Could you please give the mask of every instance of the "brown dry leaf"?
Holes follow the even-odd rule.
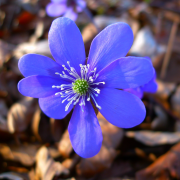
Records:
[[[33,167],[28,173],[28,180],[35,180],[35,171]]]
[[[4,159],[19,162],[26,166],[32,166],[34,164],[35,160],[35,156],[37,151],[39,147],[39,145],[26,144],[22,144],[18,146],[19,145],[12,145],[0,144],[0,153],[3,157]]]
[[[130,162],[126,161],[121,161],[123,160],[117,161],[115,160],[111,166],[111,167],[98,174],[96,177],[96,179],[101,180],[116,180],[115,176],[116,177],[123,177],[130,173],[131,172],[133,172],[133,168]],[[131,180],[133,179],[129,179],[124,178],[122,179],[121,180]],[[117,178],[117,180],[120,180],[120,179]]]
[[[79,164],[78,164],[76,169],[78,174],[86,177],[90,177],[110,167],[113,161],[117,154],[116,150],[115,149],[120,143],[122,139],[124,134],[123,130],[111,124],[110,124],[99,112],[97,116],[98,118],[101,126],[103,137],[103,141],[101,149],[99,153],[95,156],[91,158],[83,159],[82,158]]]
[[[36,108],[37,100],[29,97],[25,97],[24,99],[14,104],[13,105],[10,109],[7,116],[7,122],[9,130],[11,133],[20,132],[24,131],[28,126],[30,122],[31,121]]]
[[[43,113],[42,112],[39,107],[39,105],[36,109],[36,111],[32,119],[32,129],[33,133],[38,140],[42,142],[47,142],[45,143],[52,141],[51,131],[50,122],[49,118]]]
[[[51,157],[53,158],[57,158],[61,156],[61,155],[56,146],[48,146],[48,150]]]
[[[69,135],[68,130],[66,130],[63,135],[62,138],[59,143],[58,146],[59,151],[63,157],[68,158],[73,150],[69,137]]]
[[[16,46],[7,43],[1,40],[0,41],[0,66],[1,68],[5,61],[6,63],[10,58],[12,54],[12,52],[15,47]]]
[[[97,30],[95,26],[94,25],[90,23],[89,25],[88,23],[87,27],[86,25],[82,32],[82,35],[85,46],[85,51],[87,55],[89,53],[89,49],[91,45],[91,43],[93,39],[97,34]]]
[[[5,140],[7,137],[7,139],[12,136],[9,132],[9,131],[6,118],[5,119],[6,115],[7,117],[8,109],[4,101],[2,100],[0,100],[0,139]]]
[[[71,159],[68,158],[63,161],[62,164],[63,166],[70,170],[74,169],[74,168],[80,160],[81,159],[80,156],[79,157],[76,153],[75,156]]]
[[[65,129],[65,124],[66,122],[62,120],[58,120],[51,118],[50,121],[51,127],[51,131],[52,137],[55,142],[58,142],[62,136],[64,132],[64,131],[66,128]]]
[[[4,101],[2,100],[0,100],[0,115],[6,117],[8,112],[8,109]]]
[[[176,143],[180,141],[180,133],[178,132],[173,133],[169,132],[157,132],[142,130],[144,131],[135,131],[137,132],[130,131],[126,132],[126,136],[131,138],[133,137],[138,141],[142,142],[144,144],[149,146],[153,146],[167,144],[172,144]]]
[[[76,170],[79,175],[87,177],[91,177],[100,172],[110,167],[113,161],[116,156],[117,153],[116,152],[113,148],[108,148],[103,145],[102,146],[100,152],[95,156],[91,158],[83,159],[82,158],[80,162],[77,166]]]
[[[103,136],[103,145],[104,145],[108,148],[117,148],[121,141],[124,135],[123,129],[119,128],[118,127],[113,125],[106,120],[101,114],[100,111],[97,116],[98,119],[100,124]]]
[[[12,98],[14,99],[18,99],[22,97],[23,97],[19,92],[17,88],[17,82],[19,81],[19,77],[12,71],[7,71],[5,68],[0,71],[0,96],[6,99],[5,100],[5,101],[10,103],[11,105],[13,101]]]
[[[31,36],[30,41],[31,42],[35,43],[36,41],[37,43],[38,37],[39,39],[42,35],[44,31],[44,25],[43,21],[38,21],[36,26],[35,33]]]
[[[154,105],[155,114],[156,112],[157,117],[154,118],[151,124],[151,128],[154,130],[165,130],[167,129],[169,124],[168,123],[168,116],[165,110],[161,108],[162,107],[156,105],[155,107]]]
[[[0,131],[7,132],[9,132],[9,129],[8,128],[6,119],[2,116],[0,114]]]
[[[4,117],[0,115],[0,140],[6,141],[7,140],[12,139],[12,134],[9,133],[8,124],[7,126],[7,121]]]
[[[35,112],[33,117],[32,120],[32,131],[36,138],[40,141],[42,141],[41,136],[39,134],[39,125],[41,117],[41,112],[40,108],[37,107],[36,112]]]
[[[95,0],[86,0],[88,8],[89,8],[98,12],[98,11],[103,12],[101,11],[106,12],[107,12],[110,6],[111,7],[121,7],[122,10],[122,6],[124,8],[129,8],[130,4],[132,7],[132,3],[134,6],[134,2],[133,4],[134,0],[131,4],[131,1],[129,4],[129,0],[126,0],[124,4],[124,1],[118,0],[97,0],[99,1]]]
[[[97,34],[97,30],[95,26],[93,24],[89,24],[83,29],[82,34],[82,35],[84,43],[85,44],[89,42],[90,43]]]
[[[159,180],[172,179],[168,176],[170,176],[174,179],[180,179],[180,143],[178,143],[178,144],[174,146],[165,154],[160,157],[152,164],[148,167],[136,173],[136,179],[139,180],[153,180],[157,179]]]
[[[47,148],[43,146],[43,147],[40,148],[36,155],[36,178],[40,180],[51,180],[55,177],[53,176],[58,176],[62,174],[66,174],[65,175],[69,174],[69,170],[64,167],[60,162],[55,162],[51,157],[49,153]]]
[[[22,180],[24,179],[17,174],[10,172],[6,172],[8,173],[4,173],[0,174],[0,179],[4,179],[13,180]]]
[[[158,89],[156,93],[157,93],[158,97],[162,98],[163,99],[167,99],[172,91],[174,90],[176,86],[175,83],[166,83],[159,80],[157,80],[158,85]]]
[[[171,105],[173,110],[180,116],[180,86],[178,86],[175,93],[171,99]]]
[[[49,50],[48,40],[40,40],[40,41],[33,43],[26,42],[26,43],[19,44],[15,50],[14,49],[14,53],[13,53],[16,58],[17,59],[21,58],[24,54],[32,53],[37,54],[39,54],[47,56],[51,56],[50,49]]]
[[[36,111],[32,119],[32,129],[33,133],[38,140],[42,142],[42,141],[48,143],[46,142],[51,142],[53,140],[54,142],[58,142],[62,136],[66,127],[66,124],[67,122],[63,120],[56,120],[52,118],[48,119],[50,118],[48,117],[43,113],[42,112],[38,106],[36,110]]]

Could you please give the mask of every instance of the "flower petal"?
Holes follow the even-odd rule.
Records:
[[[143,89],[142,91],[141,87],[136,87],[138,88],[134,88],[124,89],[124,91],[131,93],[135,95],[141,99],[143,96]]]
[[[82,11],[86,6],[86,2],[83,0],[77,0],[76,4],[77,2],[77,7],[76,7],[78,12],[82,12]]]
[[[146,112],[145,107],[141,100],[133,94],[120,90],[108,88],[102,88],[100,94],[97,98],[96,96],[96,101],[101,108],[100,112],[110,123],[116,126],[123,128],[130,128],[135,126],[139,124],[144,120]]]
[[[67,8],[66,4],[62,3],[63,4],[53,3],[49,3],[46,7],[46,11],[48,15],[52,17],[56,17],[61,15],[64,14]]]
[[[64,15],[63,17],[69,18],[70,19],[74,21],[77,19],[78,15],[77,14],[73,9],[73,7],[69,8],[68,9]]]
[[[105,82],[105,84],[100,86],[105,87],[118,88],[122,89],[133,88],[138,87],[145,84],[151,80],[154,74],[154,69],[151,62],[148,59],[139,57],[124,57],[117,60],[115,61],[105,68],[100,72],[99,71],[99,76],[96,81],[97,82]]]
[[[125,56],[128,52],[133,42],[133,33],[129,25],[121,22],[122,23],[116,23],[107,27],[96,36],[92,42],[89,54],[88,60],[88,64],[90,64],[90,68],[91,70],[95,68],[96,66],[98,72],[104,68],[109,64],[118,59]]]
[[[80,32],[74,21],[64,17],[60,18],[58,18],[54,20],[51,26],[49,33],[49,43],[51,52],[54,58],[59,64],[64,65],[62,64],[67,65],[67,61],[70,61],[70,65],[75,68],[79,72],[80,69],[79,64],[85,64],[85,60],[86,60],[84,45],[82,37]]]
[[[54,74],[57,72],[61,73],[64,70],[62,66],[61,66],[57,63],[48,57],[42,55],[34,54],[27,54],[23,56],[22,57],[18,63],[19,69],[21,72],[25,77],[34,75],[38,75],[51,76],[57,78],[58,78],[58,75]]]
[[[49,117],[56,119],[62,119],[72,110],[73,106],[73,104],[71,104],[68,110],[69,111],[65,111],[65,107],[67,104],[66,102],[62,103],[62,100],[61,95],[51,95],[51,96],[44,98],[40,98],[39,100],[39,104],[42,111]]]
[[[82,111],[80,106],[76,105],[69,123],[68,129],[71,142],[74,149],[77,154],[84,158],[89,158],[95,156],[100,150],[102,142],[103,137],[102,136],[101,128],[97,119],[96,115],[92,106],[90,102],[86,101],[86,104],[84,108],[84,112]]]
[[[51,2],[58,3],[67,3],[67,0],[51,0]]]
[[[23,79],[18,83],[18,88],[19,92],[25,96],[27,96],[37,98],[41,98],[49,96],[56,93],[60,91],[60,89],[54,88],[52,88],[53,85],[58,86],[62,84],[66,84],[69,82],[64,81],[59,78],[54,78],[46,76],[45,76],[33,75],[35,76],[30,76]]]
[[[155,93],[157,91],[158,87],[156,80],[156,73],[154,76],[148,83],[141,87],[144,92],[153,93]]]

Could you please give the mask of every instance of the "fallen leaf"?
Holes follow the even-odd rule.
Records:
[[[158,89],[156,93],[158,96],[159,97],[163,99],[167,99],[172,91],[174,90],[176,86],[175,83],[171,83],[163,82],[159,80],[157,80],[158,85]]]
[[[10,44],[4,41],[0,40],[0,66],[2,69],[3,64],[9,60],[11,58],[13,49],[15,48],[15,45]]]
[[[58,120],[51,118],[50,119],[51,133],[52,137],[55,142],[58,142],[61,138],[63,134],[65,129],[66,129],[66,125],[64,124],[67,123],[63,120]]]
[[[9,131],[6,119],[0,115],[0,131],[9,132]]]
[[[58,148],[60,153],[63,157],[68,158],[73,150],[69,137],[69,135],[68,130],[66,130],[63,135],[61,140],[60,141],[58,145]]]
[[[174,146],[165,154],[161,156],[152,164],[146,168],[137,172],[136,175],[136,179],[139,180],[153,180],[158,179],[156,180],[163,179],[161,180],[170,179],[180,179],[180,143],[178,143],[178,144]],[[170,175],[171,177],[171,178],[169,177]]]
[[[12,139],[12,135],[9,131],[8,124],[7,126],[7,121],[4,117],[0,115],[0,137],[1,141],[5,142],[6,141],[10,139]]]
[[[73,159],[66,158],[68,159],[65,159],[62,163],[63,166],[70,170],[74,169],[78,162],[80,161],[81,157],[76,154],[71,158]]]
[[[180,93],[179,95],[180,91],[180,86],[178,86],[176,90],[174,95],[172,96],[171,101],[171,105],[173,110],[177,112],[180,117]]]
[[[52,141],[51,130],[50,122],[49,117],[48,117],[41,111],[39,107],[37,107],[33,117],[32,120],[32,125],[31,125],[33,133],[37,139],[41,142],[50,142]]]
[[[8,109],[4,101],[2,100],[0,100],[0,115],[6,117],[8,112]]]
[[[168,118],[168,116],[164,109],[163,109],[159,106],[155,105],[154,108],[154,110],[157,116],[158,117],[154,118],[151,124],[152,131],[153,130],[164,130],[168,129],[168,124],[169,126],[168,121],[169,123]]]
[[[1,179],[4,178],[2,179],[15,180],[24,180],[24,179],[15,173],[11,172],[7,172],[9,173],[4,173],[0,174],[0,179]]]
[[[25,54],[31,53],[44,55],[46,56],[50,56],[51,58],[51,55],[48,42],[47,40],[40,40],[40,41],[33,43],[25,43],[19,44],[15,50],[14,49],[13,55],[18,59],[20,58]]]
[[[137,132],[130,131],[126,132],[126,136],[132,138],[132,137],[146,145],[151,146],[161,145],[166,144],[173,144],[178,142],[179,140],[180,142],[180,133],[178,132],[173,133],[169,132],[155,132],[149,131],[143,130],[145,131],[135,131]]]
[[[30,122],[31,121],[36,108],[37,102],[37,100],[29,97],[25,97],[24,99],[14,104],[13,105],[10,109],[7,116],[7,122],[9,130],[12,133],[25,131],[28,126]]]
[[[26,11],[23,11],[17,18],[16,20],[18,24],[19,23],[21,25],[25,25],[25,26],[33,20],[34,20],[36,16]]]
[[[26,166],[32,166],[34,164],[35,160],[35,156],[37,151],[39,147],[39,145],[26,144],[16,145],[12,145],[0,144],[0,153],[3,157],[4,159],[13,161],[18,162]]]
[[[114,178],[116,177],[120,177],[127,176],[125,175],[133,171],[133,168],[131,164],[129,163],[131,162],[126,162],[121,160],[119,161],[114,161],[110,168],[106,169],[102,172],[98,174],[97,173],[96,179],[101,180],[132,180],[128,178],[129,179],[122,178],[124,179],[118,178]]]
[[[65,175],[69,174],[69,170],[64,167],[60,162],[55,162],[51,157],[49,153],[47,148],[44,146],[40,148],[36,155],[36,171],[35,175],[37,179],[46,180],[51,180],[56,176],[60,176],[58,175],[65,174]]]
[[[83,176],[87,177],[91,177],[100,172],[110,167],[113,161],[117,154],[115,150],[112,148],[108,148],[103,145],[102,146],[100,152],[96,155],[94,157],[85,159],[81,159],[80,163],[77,165],[76,170],[77,174]]]
[[[96,35],[97,35],[97,31],[96,27],[92,24],[89,24],[83,29],[82,34],[84,44],[89,43],[87,42],[91,43],[91,42]]]
[[[19,78],[17,74],[12,71],[8,71],[4,69],[3,68],[0,72],[0,90],[5,92],[3,92],[5,99],[6,102],[11,101],[11,105],[12,103],[12,99],[17,99],[17,100],[23,97],[19,92],[17,88],[17,83],[19,80]]]

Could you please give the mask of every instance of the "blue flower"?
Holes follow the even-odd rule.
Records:
[[[46,11],[49,16],[54,17],[60,16],[63,15],[65,17],[72,19],[74,22],[77,18],[77,14],[82,11],[85,7],[86,6],[86,2],[83,0],[51,0],[51,3],[48,4],[46,8]]]
[[[135,95],[141,99],[143,98],[144,93],[156,93],[157,89],[158,89],[158,85],[156,81],[156,73],[154,69],[154,75],[152,79],[147,83],[139,87],[133,88],[125,89],[125,91],[129,92]]]
[[[19,82],[18,87],[21,94],[39,99],[39,104],[43,112],[48,116],[57,119],[62,119],[75,107],[68,127],[70,139],[73,147],[76,153],[85,158],[91,157],[97,154],[101,147],[103,137],[99,123],[91,103],[92,101],[105,118],[111,123],[116,126],[124,128],[130,128],[139,124],[144,120],[146,112],[144,105],[140,99],[134,95],[118,89],[136,88],[148,82],[152,79],[154,71],[151,63],[147,58],[129,57],[125,57],[133,42],[133,34],[129,25],[125,23],[118,23],[110,25],[98,34],[92,42],[88,58],[86,59],[85,51],[82,36],[76,24],[70,19],[62,17],[53,21],[49,33],[49,44],[52,55],[56,61],[44,56],[35,54],[28,54],[23,56],[19,61],[19,68],[21,73],[26,77]]]

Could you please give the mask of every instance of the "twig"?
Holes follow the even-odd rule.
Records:
[[[176,33],[178,28],[178,25],[179,23],[175,21],[173,22],[173,26],[172,26],[169,40],[168,44],[168,48],[166,53],[165,56],[163,63],[162,69],[161,71],[161,75],[160,75],[162,79],[165,77],[166,73],[167,67],[169,63],[170,58],[173,44]]]

